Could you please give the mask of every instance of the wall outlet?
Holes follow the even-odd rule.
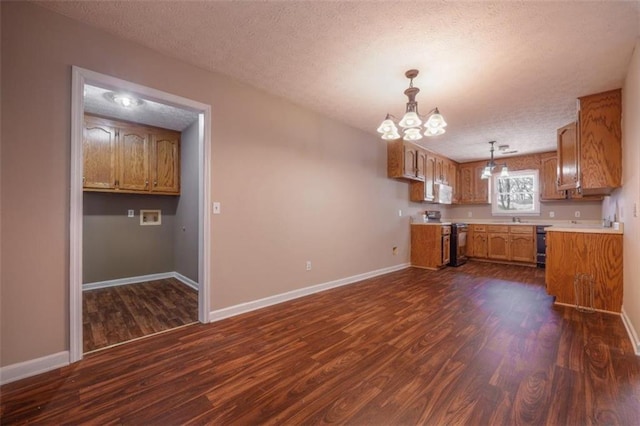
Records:
[[[399,209],[398,212],[398,216],[401,217],[402,217],[402,210]]]
[[[129,209],[128,212],[128,217],[131,218],[135,217],[135,214],[133,209]]]
[[[471,218],[472,216],[472,212],[470,211],[468,211],[468,218]]]
[[[556,217],[555,216],[555,212],[554,211],[550,211],[549,213],[549,217],[552,218]]]
[[[313,268],[312,267],[311,261],[306,261],[306,270],[309,271]]]
[[[575,211],[574,216],[576,218],[580,218],[581,214],[579,210],[577,211]]]

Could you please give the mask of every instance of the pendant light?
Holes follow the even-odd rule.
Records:
[[[494,168],[499,165],[501,166],[501,170],[500,177],[507,177],[509,176],[508,172],[508,168],[506,163],[496,164],[494,160],[494,145],[496,141],[490,141],[491,148],[490,149],[490,159],[487,163],[481,175],[481,179],[487,179],[491,177]]]
[[[445,133],[445,128],[447,124],[444,118],[440,113],[437,107],[431,110],[427,115],[421,117],[418,111],[418,104],[415,98],[421,89],[413,86],[413,79],[418,75],[419,71],[415,69],[406,71],[405,76],[410,79],[409,87],[404,92],[408,99],[404,115],[396,125],[393,115],[387,114],[384,120],[378,128],[377,131],[382,134],[382,139],[387,140],[394,140],[399,138],[400,134],[397,125],[403,129],[403,139],[407,141],[416,141],[422,139],[423,134],[428,137],[437,136]]]

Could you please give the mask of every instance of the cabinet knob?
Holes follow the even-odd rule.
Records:
[[[149,180],[145,180],[145,187],[147,187],[149,182],[147,181]]]
[[[155,185],[153,186],[157,186],[158,185],[157,180],[154,180],[153,184]]]

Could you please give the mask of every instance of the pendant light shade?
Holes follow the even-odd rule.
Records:
[[[422,123],[417,113],[412,111],[408,112],[407,111],[399,123],[400,127],[405,128],[410,128],[419,127]]]
[[[422,139],[422,135],[419,128],[409,128],[404,131],[404,134],[403,139],[407,141],[414,141]]]

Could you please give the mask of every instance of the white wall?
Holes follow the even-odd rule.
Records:
[[[640,38],[636,44],[623,89],[622,109],[623,115],[622,131],[623,137],[623,186],[606,199],[603,205],[603,216],[611,216],[615,213],[620,221],[624,223],[624,234],[623,241],[624,261],[623,265],[624,273],[623,309],[629,321],[636,332],[640,332],[640,219],[634,215],[634,207],[640,210],[640,59]],[[637,346],[640,342],[635,342]]]

